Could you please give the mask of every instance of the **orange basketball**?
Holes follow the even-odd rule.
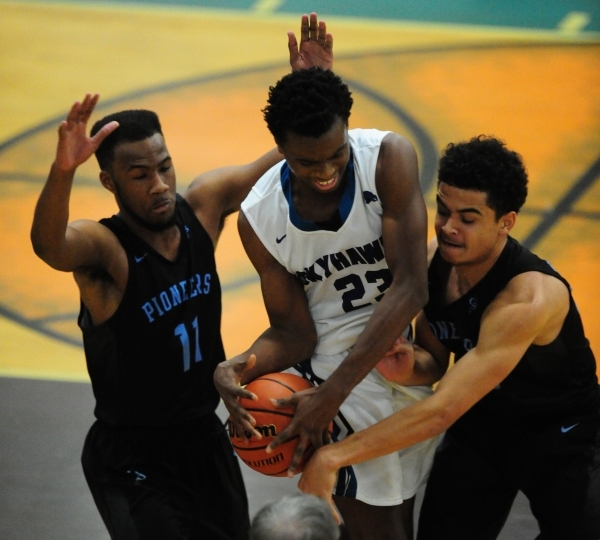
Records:
[[[283,429],[289,425],[294,414],[294,408],[278,409],[270,402],[270,398],[286,398],[297,392],[313,387],[309,381],[299,376],[287,373],[274,373],[259,377],[247,385],[246,389],[252,392],[258,397],[257,401],[241,398],[240,403],[256,420],[255,429],[262,434],[263,438],[259,440],[253,437],[246,441],[236,436],[230,422],[228,423],[231,442],[237,454],[244,463],[254,470],[269,476],[286,476],[294,452],[298,442],[298,435],[276,447],[272,453],[267,454],[265,450],[268,445]]]

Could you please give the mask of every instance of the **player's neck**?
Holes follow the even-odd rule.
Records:
[[[506,237],[504,241],[498,242],[489,253],[481,259],[465,263],[456,264],[451,267],[447,288],[449,299],[453,297],[452,301],[465,295],[484,278],[494,265],[500,256],[506,244]]]
[[[158,253],[168,260],[173,261],[177,258],[181,235],[178,226],[174,223],[162,231],[153,231],[146,228],[135,221],[129,218],[125,212],[120,212],[119,215],[134,234],[140,238]]]
[[[301,218],[307,221],[314,223],[325,222],[330,220],[335,216],[344,192],[346,181],[346,176],[345,174],[337,190],[330,193],[320,193],[314,190],[308,188],[292,177],[292,200],[296,211]]]

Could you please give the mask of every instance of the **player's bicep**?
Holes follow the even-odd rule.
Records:
[[[238,166],[229,166],[205,172],[194,179],[185,192],[184,197],[196,212],[207,213],[213,213],[219,216],[227,215],[239,210],[240,205],[258,179],[264,174],[275,164],[283,158],[276,148],[250,163]]]
[[[376,183],[382,204],[382,231],[388,265],[398,283],[411,283],[415,282],[421,285],[425,284],[427,253],[427,215],[424,201],[418,180],[418,166],[416,154],[411,144],[405,139],[395,134],[387,134],[383,141],[378,159]]]
[[[314,334],[314,325],[308,307],[306,296],[299,280],[285,269],[269,252],[259,239],[243,212],[240,212],[238,219],[238,227],[243,246],[249,258],[259,275],[264,303],[271,326],[291,332]]]
[[[55,249],[50,252],[44,260],[54,268],[62,271],[71,272],[83,267],[105,266],[106,253],[110,253],[113,243],[111,238],[112,234],[102,225],[96,222],[88,220],[80,220],[68,224],[65,233],[64,241],[56,245]]]
[[[523,298],[522,291],[515,294],[505,290],[490,304],[482,316],[478,341],[475,347],[461,358],[440,384],[440,388],[449,389],[464,397],[456,401],[456,406],[469,407],[501,383],[517,365],[543,326],[546,317],[543,304]]]
[[[564,285],[553,277],[534,272],[520,274],[512,279],[504,290],[500,292],[483,314],[477,348],[483,353],[491,355],[501,354],[502,356],[517,357],[517,362],[539,336],[544,335],[549,327],[554,327],[557,316],[561,325],[568,308],[568,297]],[[557,289],[551,289],[554,285]],[[557,294],[562,291],[563,295]]]

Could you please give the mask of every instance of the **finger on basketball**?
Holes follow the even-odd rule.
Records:
[[[299,436],[294,428],[288,429],[295,413],[293,408],[278,408],[274,405],[272,400],[280,399],[305,389],[312,388],[312,384],[307,380],[299,376],[289,373],[272,373],[260,376],[248,384],[248,388],[259,397],[257,401],[240,400],[239,409],[233,409],[235,415],[244,408],[246,412],[251,413],[256,420],[253,430],[259,433],[260,437],[251,436],[249,440],[247,436],[253,432],[246,430],[243,437],[237,437],[235,432],[230,431],[230,438],[234,449],[241,460],[248,466],[258,472],[271,476],[287,476],[290,463],[299,440]],[[276,451],[271,451],[267,446],[279,436]],[[235,420],[241,421],[241,417]]]
[[[298,444],[294,452],[290,466],[288,470],[288,476],[291,477],[295,475],[297,470],[299,470],[302,463],[306,462],[308,457],[305,453],[307,449],[310,445],[309,439],[301,435]],[[311,453],[314,452],[314,447]]]
[[[269,444],[266,449],[266,454],[272,453],[277,447],[293,437],[292,424],[293,426],[293,419],[292,422],[275,437]]]
[[[262,434],[253,427],[256,423],[254,419],[250,417],[250,419],[237,418],[233,416],[230,416],[228,422],[229,434],[246,441],[253,437],[259,440],[262,439]]]
[[[273,406],[279,409],[296,408],[296,401],[293,396],[289,398],[271,398],[269,399]]]

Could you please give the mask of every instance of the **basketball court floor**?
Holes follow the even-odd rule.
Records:
[[[530,196],[513,235],[547,259],[570,281],[596,356],[600,358],[600,327],[597,314],[600,297],[600,8],[594,0],[530,0],[523,2],[453,2],[358,2],[259,0],[112,2],[0,2],[0,300],[0,539],[108,540],[83,478],[78,456],[93,416],[93,400],[76,322],[79,298],[71,276],[51,270],[33,255],[28,238],[34,205],[54,156],[57,128],[72,103],[89,91],[102,94],[94,119],[124,108],[149,108],[159,113],[177,172],[179,192],[200,172],[217,167],[250,161],[274,145],[259,112],[265,103],[268,87],[288,72],[286,30],[298,30],[300,13],[318,11],[334,35],[335,71],[349,83],[355,100],[350,127],[375,127],[403,133],[417,145],[422,183],[432,222],[436,161],[445,144],[485,133],[499,137],[523,156],[530,175]],[[216,253],[224,294],[223,335],[228,357],[242,351],[267,325],[256,276],[238,241],[234,215],[229,220]],[[76,175],[70,218],[102,218],[116,212],[113,198],[99,186],[96,162],[91,159]],[[297,488],[294,480],[265,478],[244,467],[253,515],[263,504]],[[535,537],[536,526],[525,500],[519,496],[501,539],[522,540]]]

